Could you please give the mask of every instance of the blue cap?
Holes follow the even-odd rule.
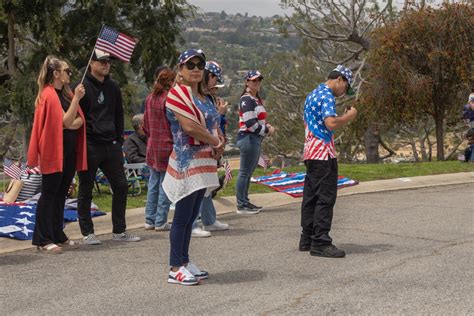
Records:
[[[208,61],[210,62],[206,62],[205,69],[216,76],[217,76],[217,82],[221,84],[225,83],[224,82],[222,73],[222,69],[218,63],[214,61]]]
[[[203,50],[199,49],[188,49],[180,54],[178,61],[180,65],[187,62],[190,59],[194,57],[198,57],[202,59],[204,62],[206,59]]]
[[[342,65],[338,65],[333,71],[336,71],[340,73],[348,82],[347,96],[348,95],[353,95],[354,93],[354,91],[352,87],[353,81],[353,75],[351,70]]]
[[[259,71],[255,70],[250,70],[252,71],[248,71],[244,78],[246,80],[253,80],[259,78],[264,78],[263,76]]]

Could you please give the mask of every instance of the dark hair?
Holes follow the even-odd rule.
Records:
[[[349,81],[338,71],[334,70],[330,72],[327,78],[329,80],[337,79],[338,77],[342,77],[345,82]]]
[[[173,83],[176,76],[175,72],[169,68],[165,66],[162,66],[157,68],[156,73],[154,84],[152,91],[153,94],[157,95],[163,91],[165,90],[169,90],[171,87]]]
[[[474,137],[474,128],[471,128],[466,134],[466,138]]]
[[[205,87],[205,82],[206,78],[203,78],[198,84],[198,85],[197,89],[199,94],[206,97],[206,96],[210,95],[208,92],[207,88],[207,84]],[[176,78],[175,83],[180,84],[184,84],[182,83],[184,79],[181,75],[177,75]],[[178,65],[178,69],[180,69],[180,70],[185,66],[184,62],[183,64]],[[196,56],[194,57],[198,57],[200,56]]]
[[[263,101],[258,91],[256,95],[257,98],[260,102],[261,103],[263,104]],[[247,90],[247,86],[245,86],[243,92],[241,93],[241,97],[246,94],[248,94]]]

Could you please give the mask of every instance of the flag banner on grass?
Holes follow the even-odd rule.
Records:
[[[4,237],[22,240],[32,240],[34,230],[36,213],[36,204],[16,203],[0,203],[0,237]],[[64,215],[64,221],[67,222],[77,221],[78,216],[77,214],[77,210],[72,210],[66,209]],[[107,214],[105,212],[95,211],[91,211],[91,216],[93,217]]]
[[[20,179],[20,178],[22,171],[21,163],[19,162],[15,162],[5,157],[4,160],[4,174],[5,174],[11,178],[16,179]]]
[[[97,40],[95,47],[112,55],[116,57],[125,62],[129,62],[136,44],[137,42],[136,40],[108,26],[104,26],[101,31]]]
[[[224,184],[228,184],[232,179],[233,177],[228,159],[226,159],[224,165],[225,171]]]
[[[306,174],[305,172],[293,173],[289,173],[281,172],[283,173],[268,175],[270,176],[263,176],[256,178],[252,178],[251,181],[257,183],[262,184],[271,188],[276,191],[284,193],[294,197],[303,197],[304,181]],[[352,180],[348,178],[343,176],[339,176],[338,181],[337,188],[340,189],[346,187],[357,185],[359,181]]]

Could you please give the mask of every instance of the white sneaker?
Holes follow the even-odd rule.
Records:
[[[137,236],[130,234],[126,232],[122,232],[124,233],[116,234],[114,232],[112,239],[113,241],[132,242],[137,242],[141,240],[141,238]]]
[[[178,271],[174,272],[175,271],[170,270],[168,278],[168,283],[186,285],[194,285],[199,284],[199,280],[190,272],[183,266],[181,266]]]
[[[84,237],[83,238],[83,244],[86,245],[100,245],[101,243],[101,241],[95,236],[96,235],[92,233]]]
[[[156,232],[157,231],[170,231],[171,229],[172,224],[168,223],[166,223],[161,226],[157,226],[154,228]]]
[[[150,224],[146,223],[144,225],[144,229],[147,230],[153,230],[155,229],[155,225],[154,224]]]
[[[204,230],[207,231],[219,231],[228,230],[229,228],[229,224],[223,223],[217,220],[212,224],[207,226],[204,226]]]
[[[197,228],[192,229],[192,235],[190,236],[199,238],[202,237],[210,237],[211,235],[212,234],[208,231],[203,230],[200,226],[196,227]]]
[[[199,280],[203,279],[207,279],[209,277],[209,273],[205,271],[201,271],[194,263],[190,262],[189,262],[186,268],[190,272]]]

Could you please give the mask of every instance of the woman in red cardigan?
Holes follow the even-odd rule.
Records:
[[[39,250],[54,254],[62,252],[62,245],[71,246],[75,243],[67,238],[63,230],[64,210],[66,196],[76,170],[79,171],[87,169],[85,130],[84,117],[79,106],[79,100],[85,95],[83,84],[78,85],[73,95],[69,87],[71,72],[67,63],[53,56],[48,56],[43,63],[37,80],[39,91],[35,103],[35,110],[34,119],[28,152],[28,165],[32,167],[39,166],[42,173],[42,183],[41,196],[37,205],[35,227],[33,237],[33,243]]]

